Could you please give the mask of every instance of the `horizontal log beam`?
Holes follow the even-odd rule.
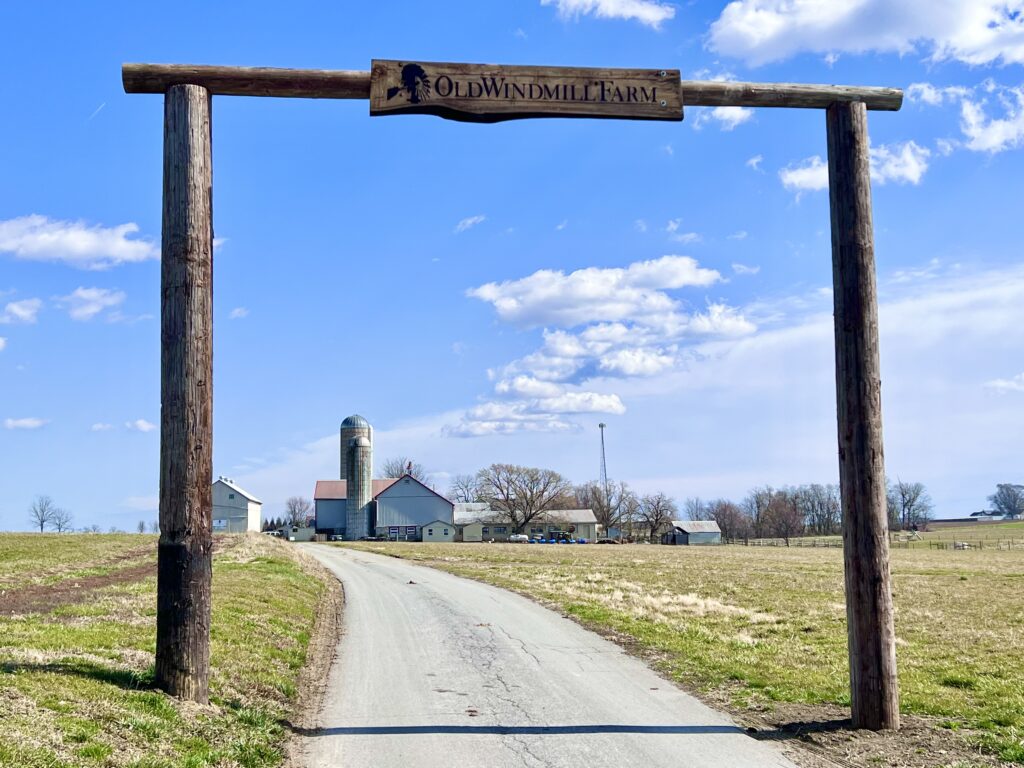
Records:
[[[370,71],[290,69],[261,67],[143,64],[129,63],[122,66],[122,78],[125,93],[165,93],[169,86],[187,84],[201,85],[213,95],[255,96],[276,97],[344,99],[370,99]]]
[[[231,95],[302,98],[370,99],[370,72],[351,70],[320,70],[249,67],[128,63],[121,66],[125,93],[165,93],[171,85],[192,84],[204,87],[213,95]],[[891,88],[798,84],[703,81],[682,81],[684,106],[731,106],[754,107],[824,108],[835,102],[863,102],[869,110],[900,110],[904,92]]]
[[[897,111],[902,107],[903,90],[890,88],[811,84],[731,82],[721,81],[684,81],[682,82],[684,106],[732,106],[755,107],[818,108],[824,109],[835,103],[863,102],[869,110]]]

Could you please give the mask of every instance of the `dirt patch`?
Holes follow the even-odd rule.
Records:
[[[0,591],[0,615],[6,616],[48,612],[65,605],[82,603],[102,589],[115,585],[137,582],[156,575],[156,563],[149,563],[118,570],[107,574],[74,578],[48,585],[32,585]]]
[[[331,572],[310,556],[296,549],[294,552],[304,571],[325,582],[326,591],[318,607],[317,617],[307,650],[306,663],[299,675],[297,695],[289,725],[293,735],[286,744],[284,768],[302,768],[305,764],[301,740],[294,735],[315,729],[322,704],[329,682],[329,673],[334,661],[341,632],[344,592],[342,584]]]

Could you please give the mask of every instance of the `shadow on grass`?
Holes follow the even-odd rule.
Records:
[[[113,685],[126,690],[147,690],[155,688],[155,671],[152,666],[143,672],[109,667],[89,661],[58,661],[49,663],[7,662],[0,663],[0,673],[7,674],[29,673],[34,672],[73,676],[89,679]]]
[[[852,722],[849,718],[811,721],[797,721],[779,724],[771,728],[755,729],[751,728],[747,730],[748,735],[758,740],[770,741],[775,740],[798,739],[813,733],[830,733],[840,731],[853,731]]]

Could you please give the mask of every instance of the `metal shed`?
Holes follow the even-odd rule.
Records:
[[[671,530],[662,535],[662,544],[671,545],[710,545],[721,544],[721,531],[716,521],[673,521]]]

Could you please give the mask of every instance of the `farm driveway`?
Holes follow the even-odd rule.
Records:
[[[611,643],[519,595],[392,558],[321,545],[300,545],[340,578],[345,590],[343,631],[317,728],[301,736],[300,752],[309,768],[418,768],[422,766],[528,766],[740,768],[794,767],[775,745],[750,738],[729,719],[671,685]]]

